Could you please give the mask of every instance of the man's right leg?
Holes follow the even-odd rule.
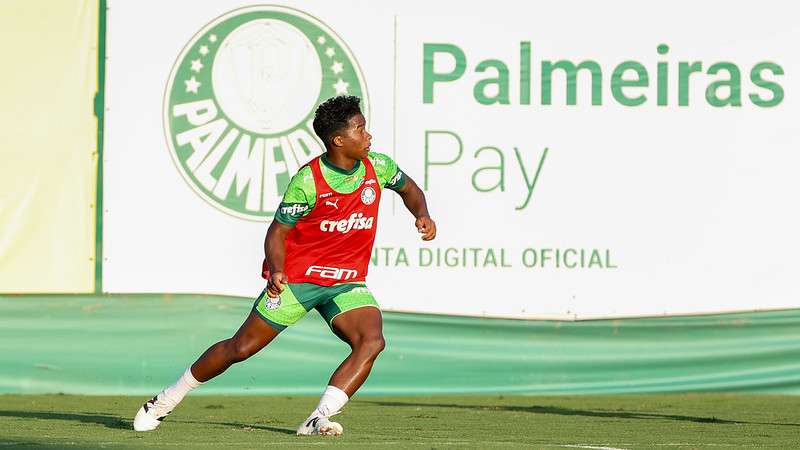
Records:
[[[216,343],[207,349],[189,369],[172,385],[164,389],[155,397],[144,404],[138,412],[134,420],[134,430],[139,431],[150,431],[156,428],[160,423],[192,389],[224,372],[228,367],[237,362],[243,361],[259,351],[269,343],[279,334],[280,330],[266,322],[254,308],[233,337]]]
[[[272,341],[280,333],[277,329],[266,323],[254,310],[248,317],[233,337],[216,343],[207,349],[190,368],[190,372],[197,381],[202,383],[211,379],[222,373],[233,364],[247,359],[259,351]]]

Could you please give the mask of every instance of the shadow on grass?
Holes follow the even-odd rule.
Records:
[[[93,424],[98,424],[113,429],[132,430],[132,422],[116,416],[94,413],[73,413],[18,411],[0,410],[0,417],[12,417],[32,419],[55,420],[65,420]],[[214,422],[174,420],[170,422],[206,425],[220,425],[234,428],[260,430],[292,435],[296,433],[295,429],[241,423],[227,422]]]
[[[288,428],[275,427],[271,426],[228,422],[193,421],[176,420],[175,422],[190,424],[209,425],[219,425],[242,429],[262,430],[291,435],[296,435],[296,430]]]
[[[61,447],[57,444],[50,442],[20,441],[7,441],[0,438],[0,447],[11,448],[23,448],[27,450],[39,449],[54,450],[54,449],[67,447],[78,448],[85,450],[106,449],[109,447],[103,446],[97,446],[85,445],[85,443],[81,443],[79,447],[73,442],[65,444]]]
[[[84,423],[97,424],[114,429],[132,429],[131,422],[126,421],[119,417],[110,415],[94,413],[74,413],[52,412],[15,411],[11,410],[0,410],[0,417],[13,417],[34,419],[55,420],[65,420],[76,421]]]
[[[524,412],[539,414],[549,414],[569,416],[577,416],[611,418],[632,419],[660,419],[715,424],[738,424],[767,425],[800,427],[800,424],[786,423],[752,422],[720,419],[716,417],[702,417],[641,412],[590,410],[573,409],[551,406],[524,406],[502,405],[472,405],[450,404],[419,403],[376,401],[363,400],[360,402],[392,407],[432,407],[466,409],[482,411],[501,411]]]

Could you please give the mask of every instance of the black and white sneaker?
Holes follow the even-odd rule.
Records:
[[[313,414],[300,425],[296,433],[298,435],[327,435],[338,436],[342,434],[343,428],[341,424],[329,420],[329,418],[319,414]]]
[[[133,426],[135,431],[151,431],[157,428],[167,415],[171,413],[173,407],[161,400],[158,400],[158,396],[156,396],[144,403],[138,411],[134,419]]]

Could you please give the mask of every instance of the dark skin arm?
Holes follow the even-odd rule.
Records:
[[[284,290],[284,286],[288,281],[288,277],[283,273],[286,253],[285,248],[285,239],[292,227],[273,220],[269,227],[265,238],[264,247],[267,263],[270,273],[270,277],[268,281],[268,296],[273,298],[278,296]]]
[[[434,239],[436,235],[436,224],[430,217],[428,211],[425,197],[423,192],[413,180],[406,175],[406,181],[402,188],[397,191],[404,203],[406,207],[416,218],[415,225],[417,229],[422,235],[422,240],[428,241]]]

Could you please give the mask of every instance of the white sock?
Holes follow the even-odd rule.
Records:
[[[326,389],[320,400],[315,412],[327,417],[328,417],[332,414],[339,412],[348,401],[350,399],[344,391],[330,384]]]
[[[197,381],[191,372],[191,368],[187,368],[183,375],[172,385],[166,388],[158,394],[158,400],[164,401],[172,405],[174,408],[191,390],[196,388],[202,384],[201,382]]]

